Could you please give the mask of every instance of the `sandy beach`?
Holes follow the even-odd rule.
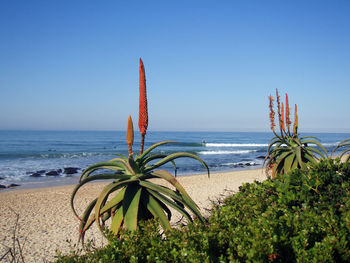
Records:
[[[0,258],[7,250],[6,246],[11,247],[13,234],[15,228],[16,212],[19,216],[17,236],[23,247],[23,251],[25,262],[44,262],[53,260],[57,250],[67,253],[70,249],[69,243],[65,240],[71,240],[72,245],[77,244],[78,230],[78,221],[74,216],[70,207],[70,195],[75,185],[70,185],[66,186],[59,186],[46,188],[24,189],[0,192],[0,209],[1,213],[0,220]],[[261,181],[266,178],[263,169],[257,169],[211,174],[210,180],[205,174],[201,175],[181,176],[177,178],[201,209],[203,215],[208,215],[208,210],[211,206],[211,201],[221,199],[225,196],[238,190],[239,186],[246,182]],[[96,197],[106,183],[95,183],[83,187],[78,194],[76,201],[78,211],[82,211],[89,201]],[[86,240],[92,239],[98,247],[107,243],[96,228],[92,228],[87,232]],[[179,219],[174,217],[173,222]]]

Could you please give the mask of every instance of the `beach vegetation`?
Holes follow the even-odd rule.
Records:
[[[80,238],[83,242],[86,231],[95,223],[102,233],[110,232],[119,237],[122,228],[132,231],[136,230],[140,222],[151,219],[156,218],[163,230],[169,230],[171,226],[170,221],[172,217],[171,209],[175,210],[189,222],[195,217],[200,221],[205,222],[197,206],[182,186],[170,172],[159,168],[169,163],[173,164],[176,172],[175,160],[179,158],[191,158],[203,164],[209,174],[209,168],[203,160],[194,154],[185,152],[178,152],[167,155],[162,153],[154,153],[157,148],[163,145],[173,143],[172,141],[165,141],[157,143],[144,150],[144,140],[148,124],[148,117],[144,66],[140,58],[140,92],[139,125],[141,136],[140,154],[135,154],[132,148],[134,141],[134,132],[132,119],[129,115],[126,139],[129,153],[128,157],[121,155],[111,160],[92,165],[85,169],[81,175],[80,179],[71,196],[71,206],[74,213],[80,221]],[[75,197],[81,187],[90,182],[107,179],[114,180],[107,184],[99,195],[91,201],[80,217],[77,212],[74,205]],[[165,185],[159,183],[151,179],[159,179],[165,182]]]
[[[350,163],[343,163],[338,159],[324,159],[317,163],[312,163],[308,169],[295,169],[286,174],[277,174],[275,179],[270,178],[262,182],[247,183],[240,187],[239,192],[228,197],[224,201],[215,204],[205,225],[198,220],[184,226],[167,230],[165,237],[158,232],[158,220],[143,222],[136,231],[131,232],[126,229],[121,230],[123,234],[120,238],[112,237],[109,244],[105,248],[91,250],[83,255],[75,252],[68,256],[60,255],[57,262],[350,262]]]
[[[342,148],[343,150],[340,155],[339,157],[342,158],[344,157],[344,161],[347,162],[349,162],[350,160],[350,138],[348,139],[342,140],[333,150],[332,152],[334,152],[339,149]]]
[[[280,98],[277,90],[276,89],[277,113],[279,128],[278,132],[276,129],[275,118],[275,113],[273,103],[274,99],[273,96],[269,96],[270,119],[271,129],[275,136],[271,140],[267,149],[267,155],[265,159],[266,169],[267,173],[271,175],[274,179],[279,174],[285,174],[294,169],[300,168],[305,169],[309,164],[316,163],[319,159],[328,157],[327,151],[322,145],[317,137],[311,136],[305,136],[301,137],[298,132],[298,119],[297,106],[295,103],[294,118],[294,123],[292,128],[288,96],[286,93],[285,105],[280,102]]]

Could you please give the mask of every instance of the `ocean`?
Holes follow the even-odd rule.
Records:
[[[0,185],[18,184],[22,186],[35,187],[76,183],[82,170],[97,162],[106,161],[117,157],[118,153],[127,156],[128,152],[126,141],[126,133],[119,131],[0,131]],[[212,172],[261,168],[266,154],[267,145],[274,135],[270,132],[156,132],[149,131],[146,136],[145,148],[157,142],[170,140],[178,143],[165,145],[156,149],[155,153],[159,152],[168,154],[176,152],[188,152],[196,154],[206,162]],[[198,161],[186,158],[176,160],[178,169],[177,176],[184,176],[192,174],[206,173],[205,169]],[[350,137],[350,133],[314,133],[305,135],[312,135],[318,137],[329,152],[342,140]],[[135,131],[135,140],[133,150],[136,154],[139,150],[140,135]],[[65,174],[65,168],[77,168],[77,173]],[[168,164],[165,168],[172,172],[172,166]],[[59,174],[52,176],[45,175],[50,172]]]

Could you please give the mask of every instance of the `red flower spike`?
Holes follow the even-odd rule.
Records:
[[[139,121],[138,123],[140,131],[141,137],[140,153],[141,155],[143,151],[144,139],[148,125],[148,112],[147,103],[146,86],[145,71],[143,63],[140,57],[139,63],[140,61],[139,80]]]
[[[273,100],[274,100],[273,96],[269,96],[269,101],[270,117],[270,121],[271,125],[270,127],[273,132],[275,132],[275,113],[273,109]]]
[[[290,120],[290,113],[289,104],[288,95],[286,92],[286,123],[288,131],[289,136],[290,134],[290,126],[292,122]]]

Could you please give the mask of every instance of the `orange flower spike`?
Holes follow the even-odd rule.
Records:
[[[132,147],[134,139],[134,135],[133,124],[131,116],[129,114],[128,120],[128,124],[126,140],[128,145],[128,150],[130,156],[132,153]]]
[[[278,93],[278,89],[276,89],[276,93],[277,109],[278,117],[280,129],[281,135],[283,138],[282,127],[282,118],[281,111],[280,98]]]
[[[297,133],[298,125],[298,117],[297,110],[297,106],[295,103],[295,108],[294,119],[293,134],[294,135],[298,134]]]
[[[272,131],[275,132],[274,130],[275,126],[275,113],[273,109],[273,100],[274,100],[273,96],[269,96],[269,100],[270,104],[269,102],[270,116],[270,120],[271,126],[270,126]]]
[[[290,126],[292,122],[290,120],[290,113],[289,104],[288,95],[286,92],[286,123],[288,131],[289,136],[290,134]]]
[[[143,63],[140,57],[139,63],[140,61],[139,80],[139,121],[138,123],[140,131],[141,137],[140,154],[142,154],[143,150],[144,143],[144,139],[148,125],[148,112],[147,103],[146,86],[145,71]]]

